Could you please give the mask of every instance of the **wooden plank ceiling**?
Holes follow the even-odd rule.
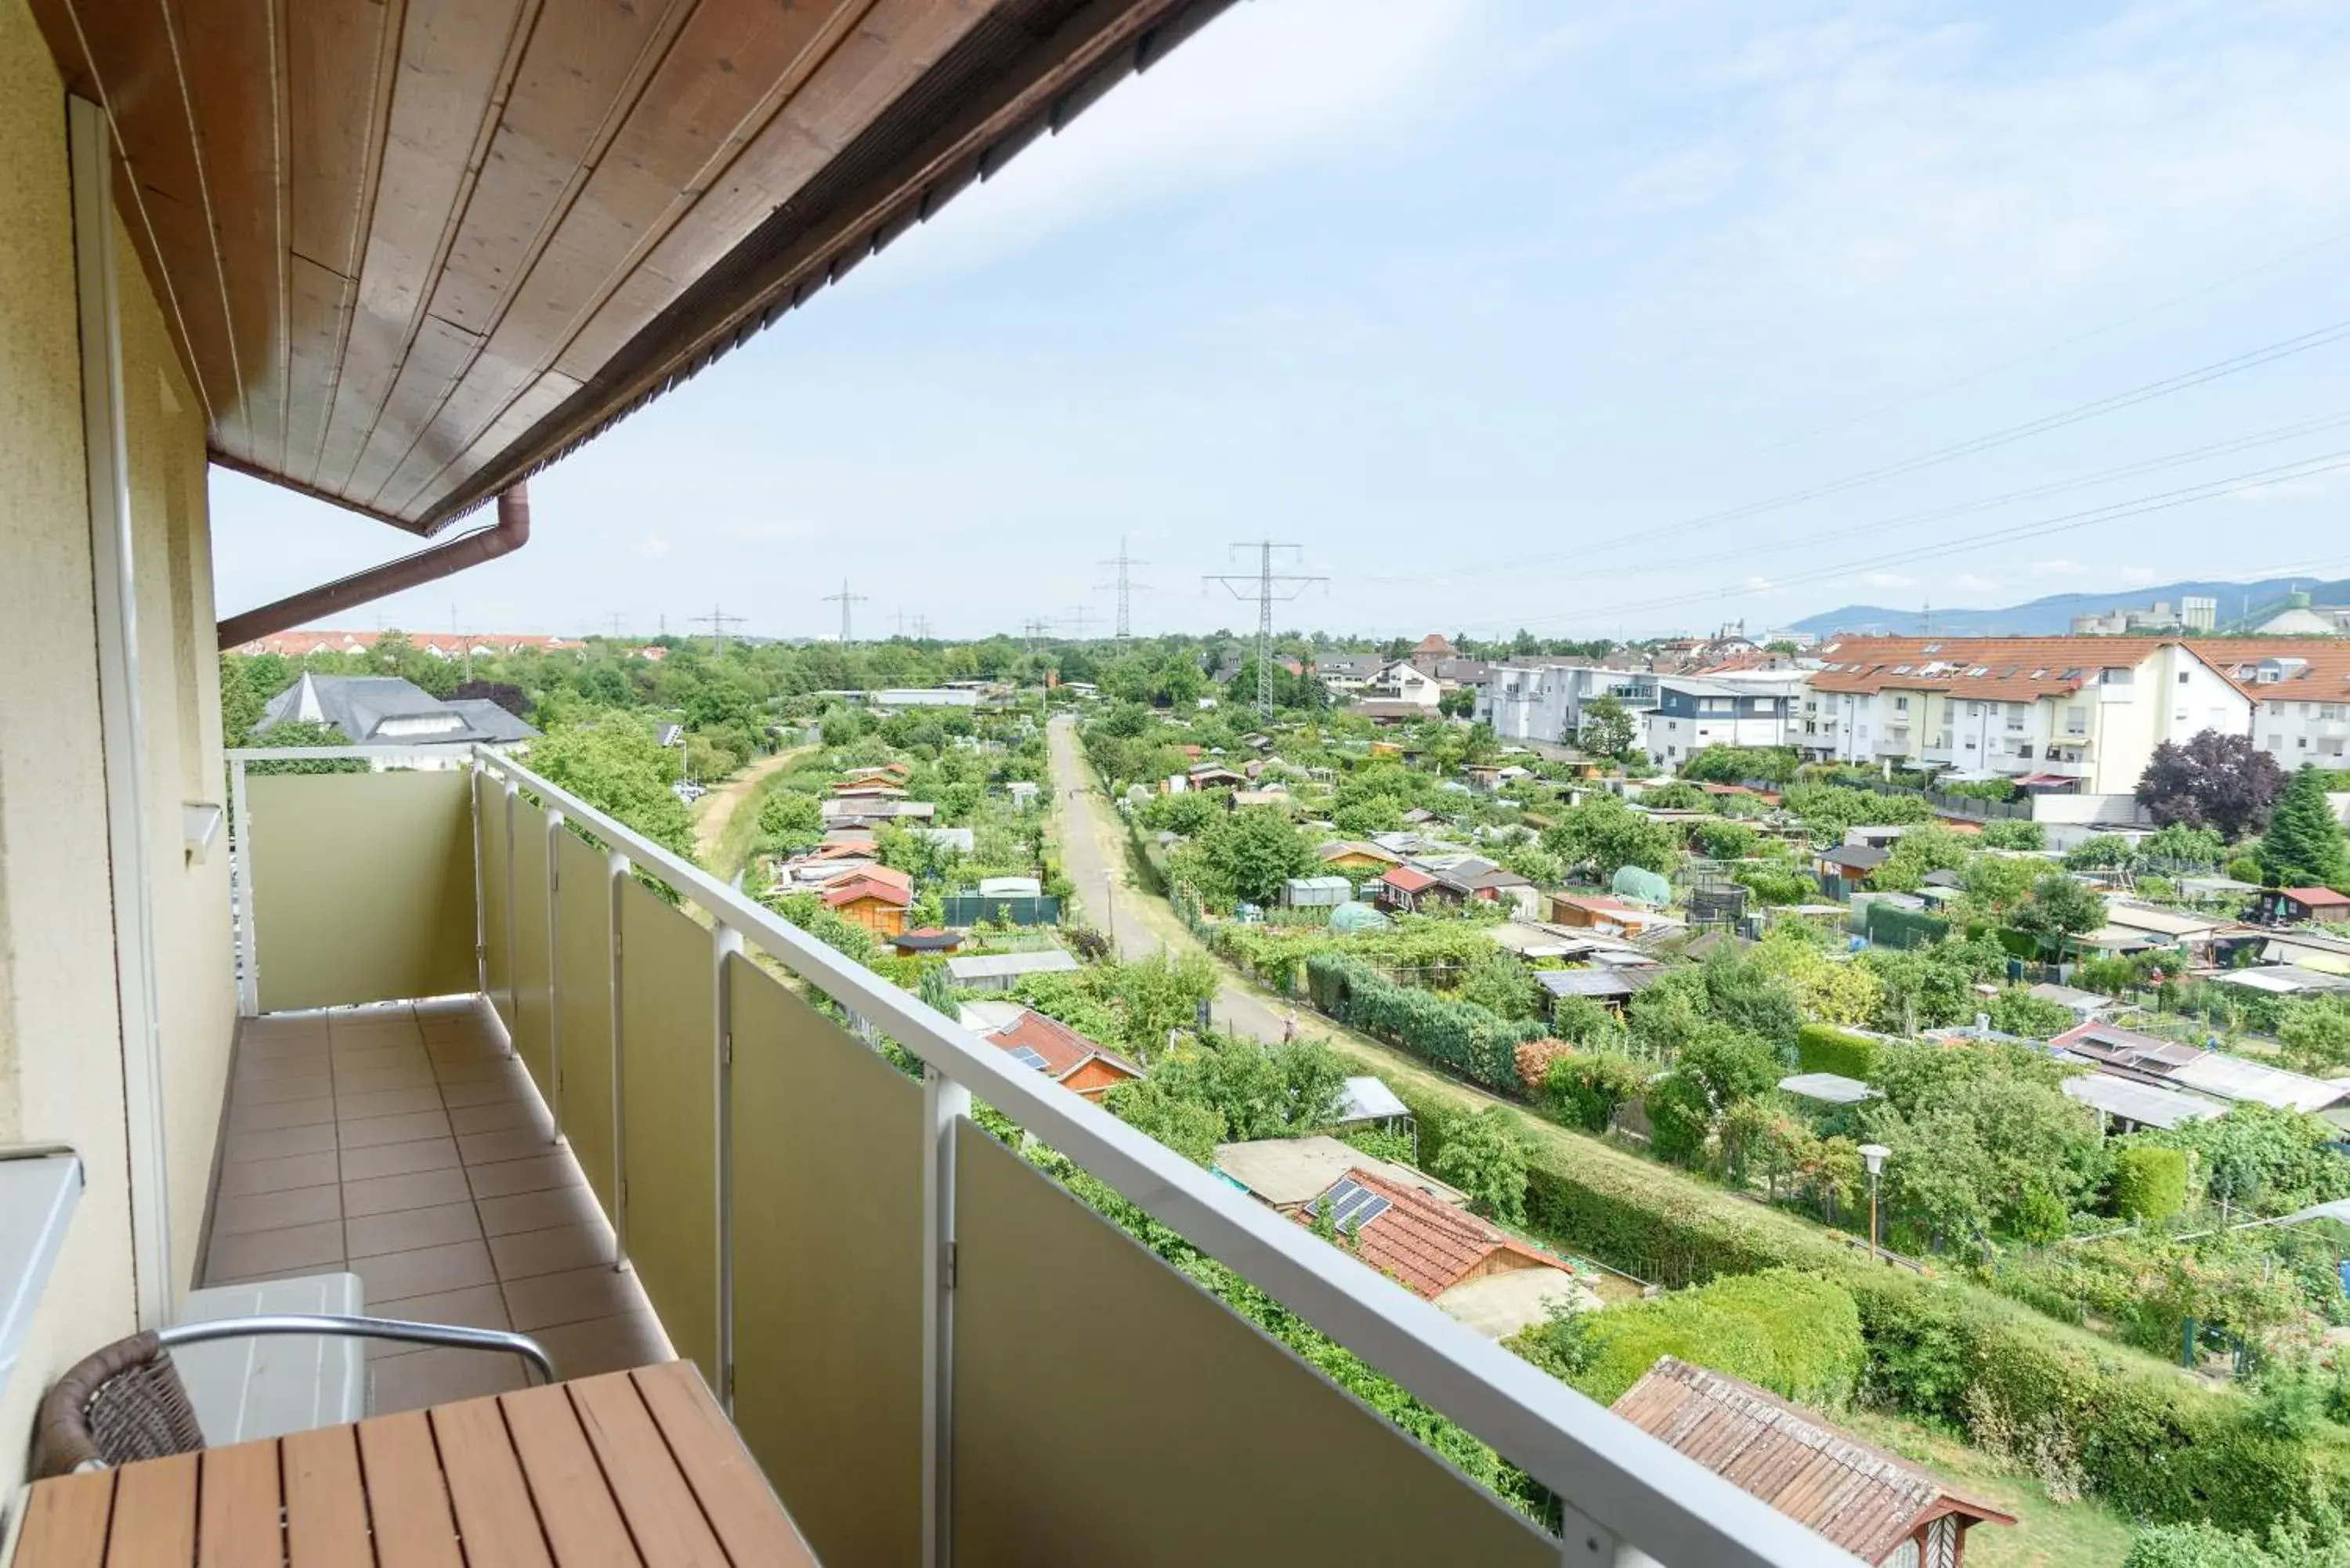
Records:
[[[214,460],[428,535],[737,345],[1198,28],[1230,0],[32,0],[69,88],[104,105],[120,140],[121,210],[209,417]]]

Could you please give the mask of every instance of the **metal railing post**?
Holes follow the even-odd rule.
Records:
[[[502,808],[504,815],[502,835],[504,862],[503,883],[505,891],[504,917],[506,964],[504,992],[506,1001],[507,1046],[510,1059],[517,1054],[516,1039],[520,1028],[515,933],[515,821],[519,786],[510,779],[504,782]]]
[[[611,1031],[611,1093],[615,1249],[616,1269],[628,1267],[628,1194],[627,1190],[623,1055],[625,1044],[621,1013],[623,995],[622,956],[622,891],[631,871],[629,857],[618,850],[608,851],[607,865],[609,907],[608,949],[611,961],[610,1027]]]
[[[952,1396],[953,1301],[957,1267],[955,1246],[955,1151],[958,1125],[971,1114],[971,1092],[928,1064],[923,1070],[923,1340],[922,1427],[924,1440],[922,1487],[924,1568],[948,1568],[952,1560]]]
[[[257,942],[254,921],[254,892],[250,838],[251,827],[246,785],[247,763],[240,757],[230,763],[231,794],[231,869],[235,887],[232,910],[236,925],[238,964],[238,1011],[241,1017],[257,1016]]]
[[[733,1019],[731,1002],[730,961],[740,960],[744,949],[743,934],[722,922],[713,929],[713,972],[716,1047],[713,1085],[717,1258],[718,1276],[716,1339],[721,1405],[731,1417],[733,1410],[734,1368],[734,1262],[732,1100]]]
[[[547,1095],[554,1142],[563,1144],[563,1057],[561,1043],[561,1000],[562,996],[559,903],[560,873],[558,859],[566,816],[561,810],[550,806],[546,814],[546,897],[547,908],[547,969],[546,1030],[549,1078]]]

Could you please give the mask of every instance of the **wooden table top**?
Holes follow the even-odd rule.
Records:
[[[681,1361],[36,1483],[29,1490],[13,1568],[738,1568],[812,1565],[816,1563],[691,1362]]]

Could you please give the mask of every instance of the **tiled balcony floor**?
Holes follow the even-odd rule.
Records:
[[[670,1358],[668,1345],[633,1274],[613,1267],[613,1236],[567,1151],[555,1142],[547,1109],[481,1002],[453,1000],[247,1018],[242,1024],[226,1112],[224,1147],[202,1280],[205,1286],[347,1270],[360,1275],[369,1314],[524,1331],[542,1342],[567,1379]],[[385,1344],[372,1348],[372,1411],[379,1415],[522,1386],[525,1374],[512,1355]]]

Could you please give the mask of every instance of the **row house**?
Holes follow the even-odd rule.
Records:
[[[1655,706],[1641,715],[1643,745],[1653,764],[1674,768],[1698,752],[1715,745],[1772,747],[1788,743],[1790,730],[1808,680],[1808,672],[1797,670],[1752,670],[1711,677],[1657,677]]]
[[[2020,639],[1846,638],[1824,645],[1801,706],[1794,742],[1815,760],[1946,768],[1959,777],[2006,776],[2094,794],[2132,792],[2158,744],[2186,742],[2207,729],[2248,736],[2287,768],[2338,757],[2350,732],[2350,648],[2334,643],[2099,637]]]

